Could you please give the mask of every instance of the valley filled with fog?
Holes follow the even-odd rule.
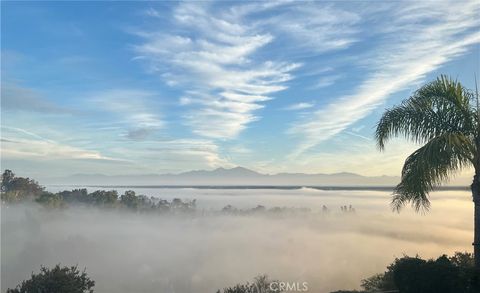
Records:
[[[292,190],[264,189],[180,189],[131,188],[137,193],[164,199],[196,200],[196,212],[188,214],[157,214],[74,206],[57,210],[48,210],[33,203],[6,206],[2,208],[1,222],[2,292],[29,277],[32,271],[37,272],[41,265],[52,266],[58,263],[86,267],[90,277],[96,281],[95,292],[155,292],[206,293],[241,282],[247,281],[260,274],[266,274],[275,279],[292,282],[308,282],[311,292],[326,292],[346,288],[359,288],[360,280],[382,271],[395,257],[418,254],[423,257],[435,257],[444,253],[451,254],[456,251],[472,251],[473,207],[469,191],[439,191],[431,194],[432,204],[430,212],[418,215],[408,206],[399,214],[392,212],[389,206],[390,191],[329,191],[304,188]],[[251,209],[261,205],[265,207],[265,212],[237,214],[220,212],[227,205],[240,209]],[[270,212],[273,207],[296,208],[285,212]],[[46,189],[53,192],[72,188],[51,186]],[[342,211],[340,206],[351,206],[356,210],[351,212]],[[120,194],[128,189],[117,189]]]

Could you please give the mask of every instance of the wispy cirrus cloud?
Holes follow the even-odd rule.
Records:
[[[332,85],[336,83],[335,82],[341,78],[342,78],[342,75],[340,74],[334,74],[336,75],[322,76],[321,76],[311,88],[312,89],[318,89],[327,87]]]
[[[133,59],[144,61],[147,65],[150,72],[159,74],[168,85],[185,90],[185,95],[181,97],[180,104],[189,108],[184,119],[195,134],[216,139],[233,139],[252,122],[259,120],[258,110],[264,107],[274,94],[287,89],[295,71],[302,66],[301,57],[323,53],[347,48],[357,41],[357,23],[361,20],[358,14],[330,5],[318,5],[314,3],[297,4],[292,1],[276,1],[267,3],[254,2],[229,5],[206,2],[183,2],[174,8],[172,14],[162,19],[169,19],[173,29],[162,27],[162,30],[139,30],[134,33],[144,41],[134,47],[137,54]],[[316,86],[321,87],[329,86],[338,78],[337,74],[321,79]],[[265,53],[278,45],[289,52],[288,56],[280,52],[278,57]],[[156,19],[161,14],[150,7],[144,14]]]
[[[134,140],[141,140],[146,138],[156,131],[162,129],[165,123],[160,116],[158,110],[153,107],[157,101],[158,97],[155,93],[143,90],[121,89],[116,89],[96,93],[91,95],[87,100],[90,106],[93,105],[98,109],[111,113],[115,116],[112,123],[121,129],[124,137]]]
[[[135,47],[138,54],[148,59],[151,71],[159,73],[169,85],[186,87],[186,94],[181,100],[181,104],[190,108],[184,117],[194,133],[206,137],[220,139],[234,138],[252,122],[260,119],[254,112],[263,107],[262,103],[271,99],[270,94],[287,89],[286,82],[292,79],[291,72],[300,66],[296,63],[265,60],[256,60],[253,55],[273,40],[273,35],[255,30],[240,19],[235,22],[211,12],[208,4],[191,2],[181,4],[175,9],[173,17],[175,24],[190,31],[195,31],[195,36],[161,32],[139,32],[144,39],[142,44]]]
[[[467,1],[461,5],[453,5],[449,1],[440,3],[422,2],[409,2],[393,7],[392,12],[387,14],[392,18],[383,26],[379,26],[376,32],[383,41],[374,51],[361,57],[360,65],[370,70],[365,79],[350,95],[342,96],[326,106],[311,113],[310,117],[295,124],[289,132],[299,136],[300,142],[294,151],[290,155],[291,159],[297,157],[322,142],[341,132],[357,121],[368,115],[374,109],[383,103],[388,96],[403,89],[424,78],[426,74],[438,68],[455,57],[466,52],[469,47],[480,42],[479,21],[480,5],[477,1]]]
[[[290,45],[296,48],[289,50],[293,57],[300,55],[314,56],[320,53],[331,51],[346,49],[359,40],[357,36],[358,30],[357,24],[361,21],[361,17],[357,13],[336,7],[330,4],[322,5],[315,3],[306,2],[299,6],[298,3],[283,3],[286,4],[294,4],[279,12],[273,17],[267,18],[259,22],[262,25],[268,26],[271,30],[281,34],[286,34],[291,41]]]
[[[2,126],[2,159],[54,160],[65,159],[96,160],[119,161],[126,161],[102,155],[101,153],[95,150],[89,150],[61,143],[50,139],[44,138],[36,134],[24,129],[14,127]]]
[[[313,103],[303,102],[299,102],[301,103],[292,104],[284,108],[286,110],[292,110],[290,111],[301,110],[308,109],[313,107],[316,105]]]
[[[141,168],[150,172],[177,172],[195,169],[208,169],[220,167],[232,167],[233,165],[228,159],[221,154],[220,148],[212,139],[178,138],[176,139],[162,139],[146,140],[139,142],[135,142],[136,149],[128,144],[120,146],[116,146],[110,149],[112,153],[121,155],[128,154],[128,158],[133,161]]]
[[[183,162],[187,164],[195,164],[202,168],[206,167],[210,168],[223,167],[229,167],[234,166],[219,154],[219,148],[213,141],[206,139],[175,139],[173,140],[159,141],[154,143],[156,144],[148,148],[148,151],[157,156],[160,154],[162,156],[161,160],[166,160],[178,162],[180,165]]]

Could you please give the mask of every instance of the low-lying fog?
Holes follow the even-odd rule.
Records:
[[[212,293],[221,288],[250,280],[257,275],[266,274],[275,279],[292,282],[308,282],[309,292],[327,292],[340,289],[359,288],[361,279],[383,271],[396,256],[419,254],[423,257],[432,257],[457,251],[471,251],[473,219],[473,206],[469,192],[443,191],[432,194],[432,210],[425,215],[415,214],[409,206],[399,214],[391,212],[389,206],[389,192],[367,191],[275,190],[205,190],[183,189],[137,189],[136,193],[169,199],[176,197],[187,199],[197,198],[197,210],[207,210],[204,216],[140,214],[124,211],[74,207],[59,211],[47,211],[35,205],[2,207],[1,270],[2,292],[29,277],[32,271],[38,272],[40,265],[52,266],[58,263],[86,267],[90,277],[96,281],[95,292],[147,292]],[[261,204],[265,206],[308,207],[311,213],[274,215],[268,214],[244,215],[224,215],[207,211],[218,210],[228,204],[240,208],[251,208]],[[353,205],[356,213],[345,213],[340,210],[341,205]],[[323,204],[331,210],[327,216],[321,212]]]

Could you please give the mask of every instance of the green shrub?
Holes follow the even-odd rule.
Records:
[[[32,274],[30,280],[25,280],[14,289],[7,289],[6,293],[92,293],[95,282],[88,277],[85,271],[80,272],[76,266],[68,267],[60,267],[60,265],[56,265],[53,269],[42,267],[39,274]]]
[[[395,259],[393,263],[387,267],[387,270],[383,273],[375,275],[362,281],[361,285],[365,292],[374,292],[397,291],[401,293],[476,293],[480,292],[480,272],[474,268],[473,254],[469,253],[463,253],[457,252],[451,257],[443,255],[436,259],[425,260],[417,256],[413,257],[406,256]],[[336,291],[337,293],[342,292],[356,292],[354,291]]]

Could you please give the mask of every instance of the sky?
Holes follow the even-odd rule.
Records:
[[[470,89],[475,87],[474,76],[480,72],[480,1],[373,1],[285,1],[159,2],[155,1],[47,2],[1,1],[1,164],[21,174],[34,177],[60,176],[80,173],[131,174],[174,173],[191,170],[241,166],[265,173],[292,172],[317,173],[353,172],[368,176],[399,175],[404,159],[418,146],[400,139],[391,141],[385,152],[378,151],[373,136],[376,123],[385,109],[396,105],[425,83],[444,73],[457,79]]]

